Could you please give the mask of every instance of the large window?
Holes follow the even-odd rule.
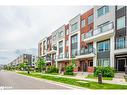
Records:
[[[93,21],[93,15],[92,15],[88,17],[88,24],[91,24]]]
[[[110,66],[110,59],[108,58],[100,58],[102,59],[98,59],[98,66],[102,66],[105,67]]]
[[[125,27],[125,16],[118,18],[117,21],[117,29],[120,29]]]
[[[76,31],[74,30],[78,29],[78,22],[77,22],[73,24],[72,23],[71,29],[72,27],[72,31]]]
[[[71,48],[72,56],[73,58],[76,54],[78,46],[78,42],[77,35],[75,35],[71,37]]]
[[[97,13],[98,17],[102,16],[109,12],[109,6],[104,6],[100,8],[97,10]]]
[[[85,20],[84,18],[81,22],[81,27],[83,28],[85,25]]]
[[[64,34],[64,32],[62,31],[59,32],[59,37],[62,37]]]
[[[125,6],[117,6],[117,10],[118,10],[124,7]]]
[[[116,49],[120,49],[125,48],[125,37],[120,37],[122,38],[117,38],[116,41]]]
[[[99,42],[97,46],[98,48],[98,52],[103,52],[111,50],[110,49],[110,41],[109,40],[105,40],[107,41]]]
[[[63,52],[63,41],[60,41],[59,44],[59,54],[62,54]]]

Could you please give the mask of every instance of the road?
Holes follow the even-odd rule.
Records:
[[[65,89],[65,90],[69,89],[73,89],[69,87],[70,86],[58,84],[51,82],[50,82],[46,80],[37,79],[22,75],[20,75],[14,72],[2,71],[0,71],[0,89],[62,89],[60,90]]]

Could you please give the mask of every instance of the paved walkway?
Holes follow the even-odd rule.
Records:
[[[42,75],[47,75],[60,77],[71,78],[76,79],[85,80],[97,82],[99,81],[96,79],[90,79],[86,78],[83,76],[68,76],[58,75],[44,74]],[[103,83],[116,84],[127,85],[127,81],[126,83],[125,81],[121,79],[117,79],[115,80],[103,80]]]

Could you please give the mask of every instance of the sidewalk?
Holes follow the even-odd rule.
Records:
[[[90,79],[86,78],[83,76],[71,76],[59,75],[55,75],[47,74],[43,74],[41,75],[46,75],[59,77],[70,78],[84,80],[97,82],[99,81],[96,79]],[[127,82],[121,81],[123,80],[117,79],[119,80],[103,80],[103,83],[116,84],[127,85]]]

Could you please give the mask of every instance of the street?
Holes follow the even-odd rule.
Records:
[[[53,83],[48,81],[37,79],[36,79],[22,75],[20,75],[14,72],[2,71],[0,71],[0,89],[14,89],[12,90],[17,89],[62,89],[60,90],[64,89],[66,90],[68,89],[72,89],[69,87],[64,85],[64,86],[60,84]]]

